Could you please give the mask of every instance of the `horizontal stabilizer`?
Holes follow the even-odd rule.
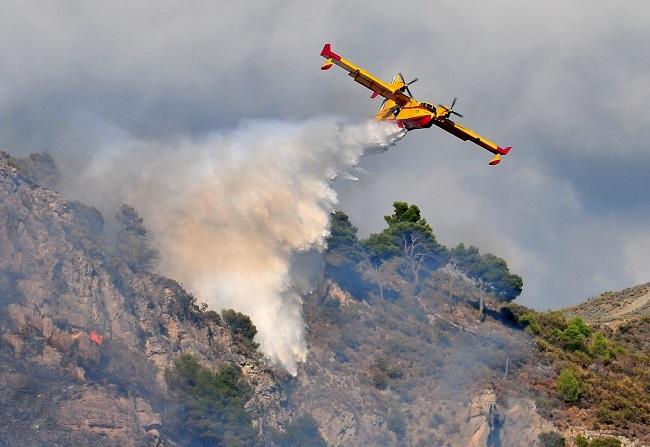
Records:
[[[498,147],[497,149],[499,154],[502,155],[507,155],[510,151],[513,148],[509,146],[504,148]]]
[[[501,159],[501,155],[499,154],[497,154],[490,160],[489,165],[494,166],[500,163]]]

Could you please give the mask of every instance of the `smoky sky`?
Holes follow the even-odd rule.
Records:
[[[250,119],[298,121],[334,113],[357,121],[373,114],[380,103],[337,68],[321,73],[319,52],[324,42],[332,42],[334,50],[386,80],[401,70],[409,80],[418,77],[412,93],[429,102],[447,104],[457,95],[457,110],[464,114],[463,124],[514,150],[496,169],[486,165],[490,154],[434,129],[410,133],[393,152],[366,157],[358,181],[337,181],[341,205],[363,234],[380,229],[394,199],[418,203],[441,241],[449,246],[464,241],[503,257],[524,277],[525,289],[520,302],[542,309],[575,303],[602,290],[621,288],[650,280],[650,152],[646,141],[650,120],[650,58],[645,56],[650,35],[650,8],[646,2],[474,1],[351,2],[335,1],[136,1],[0,1],[0,147],[18,155],[39,150],[68,155],[66,169],[72,172],[92,158],[107,137],[117,142],[121,137],[162,142],[230,129]]]

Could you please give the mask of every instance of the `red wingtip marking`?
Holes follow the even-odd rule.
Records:
[[[334,53],[331,49],[331,44],[327,43],[326,43],[323,48],[320,54],[322,56],[329,59],[329,58],[337,60],[340,60],[341,58],[338,54]]]
[[[509,146],[504,148],[498,147],[498,151],[500,155],[507,155],[510,151],[513,148]]]

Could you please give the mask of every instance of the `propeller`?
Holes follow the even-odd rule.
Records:
[[[442,107],[446,109],[449,115],[453,114],[461,118],[465,117],[463,115],[459,113],[454,111],[453,109],[456,103],[457,99],[457,97],[454,97],[450,106],[448,107],[447,107],[440,105],[440,107]]]
[[[400,88],[400,91],[404,92],[405,91],[412,99],[413,97],[413,95],[408,86],[418,81],[418,78],[417,77],[412,80],[404,85],[404,86]],[[401,72],[399,75],[402,79],[403,80],[405,79]]]
[[[408,86],[418,81],[418,78],[414,78],[414,79],[407,83],[406,82],[405,89],[406,91],[411,98],[413,98],[413,95],[410,90]]]

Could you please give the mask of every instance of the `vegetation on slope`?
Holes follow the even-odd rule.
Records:
[[[649,393],[648,343],[650,331],[647,318],[624,322],[616,327],[592,326],[574,314],[567,316],[560,312],[536,312],[510,302],[520,294],[523,284],[520,277],[510,272],[505,261],[491,254],[481,254],[477,248],[463,245],[447,248],[439,243],[417,206],[395,201],[393,214],[385,217],[387,226],[383,231],[360,240],[356,229],[345,214],[339,211],[332,215],[332,230],[326,255],[326,276],[350,293],[350,298],[384,308],[372,317],[364,310],[326,293],[318,305],[319,317],[329,325],[318,332],[318,337],[327,337],[340,326],[341,332],[337,341],[331,341],[329,347],[342,366],[354,361],[361,351],[366,364],[367,379],[379,392],[392,394],[413,387],[414,378],[434,375],[440,380],[441,364],[433,364],[422,370],[423,357],[450,361],[461,344],[474,372],[480,371],[481,351],[468,348],[475,341],[484,343],[483,348],[492,355],[487,370],[469,376],[482,382],[489,377],[492,385],[506,396],[515,396],[515,388],[530,390],[541,412],[561,428],[577,426],[648,441]],[[536,344],[536,354],[531,357],[517,351],[515,338],[498,328],[496,323],[528,332]],[[383,346],[367,347],[366,327],[380,327]],[[477,304],[483,318],[488,317],[479,330],[466,311]],[[550,446],[561,440],[556,433],[543,438]],[[431,351],[423,350],[420,337],[432,344]],[[500,369],[505,372],[506,381],[494,374]],[[407,437],[412,427],[409,421],[406,428]],[[494,329],[491,341],[486,334]],[[502,311],[494,311],[500,301]],[[395,424],[396,431],[401,433],[400,424]],[[391,410],[387,415],[402,414]],[[395,406],[386,402],[386,409]],[[450,332],[440,331],[445,326]]]
[[[481,254],[476,247],[461,244],[451,249],[438,242],[431,227],[423,217],[417,205],[398,201],[393,203],[394,213],[384,217],[387,226],[381,233],[371,234],[366,240],[358,240],[357,230],[350,222],[347,215],[340,211],[335,212],[331,219],[331,234],[328,240],[328,250],[340,255],[338,262],[330,263],[328,273],[353,294],[366,296],[372,288],[369,283],[375,283],[380,296],[385,297],[386,285],[381,281],[383,269],[387,263],[398,261],[400,265],[400,272],[411,280],[416,294],[422,277],[447,266],[457,274],[466,276],[475,282],[482,292],[488,293],[500,300],[509,301],[514,299],[522,292],[523,282],[520,276],[510,273],[504,260],[492,254]],[[359,271],[365,272],[364,279]]]
[[[252,322],[249,316],[231,309],[222,310],[222,317],[224,321],[234,334],[236,341],[241,348],[254,350],[258,348],[259,345],[253,341],[255,336],[257,333],[257,328]]]
[[[291,391],[289,401],[294,410],[312,413],[321,425],[320,429],[327,441],[337,445],[465,445],[481,421],[488,421],[490,416],[472,418],[466,414],[472,402],[483,411],[479,402],[484,390],[508,386],[516,369],[531,352],[532,344],[522,332],[505,326],[491,317],[496,302],[504,300],[487,288],[482,290],[462,272],[450,272],[449,264],[451,250],[438,242],[431,228],[415,205],[396,201],[393,213],[385,218],[386,226],[382,231],[365,239],[360,239],[354,226],[343,212],[332,213],[332,226],[325,258],[325,279],[320,289],[305,297],[304,313],[307,325],[307,341],[310,348],[309,357]],[[482,294],[486,304],[487,320],[479,323],[476,312]]]
[[[173,420],[178,423],[178,431],[181,435],[185,444],[200,446],[225,445],[235,447],[251,446],[255,443],[256,433],[252,425],[251,415],[245,409],[246,402],[252,397],[253,391],[238,367],[231,364],[225,364],[217,372],[201,365],[190,355],[182,355],[174,361],[174,367],[166,372],[166,382],[179,403]]]
[[[579,415],[585,425],[643,439],[648,437],[647,428],[650,423],[650,356],[647,350],[637,350],[650,331],[650,319],[642,318],[614,330],[606,326],[593,328],[579,317],[567,318],[560,312],[537,312],[510,303],[502,311],[509,315],[536,338],[539,354],[560,371],[554,383],[545,383],[548,393],[566,404],[566,409],[551,400],[541,401],[542,405],[558,407],[574,419]],[[578,412],[571,412],[572,408],[582,410]]]

